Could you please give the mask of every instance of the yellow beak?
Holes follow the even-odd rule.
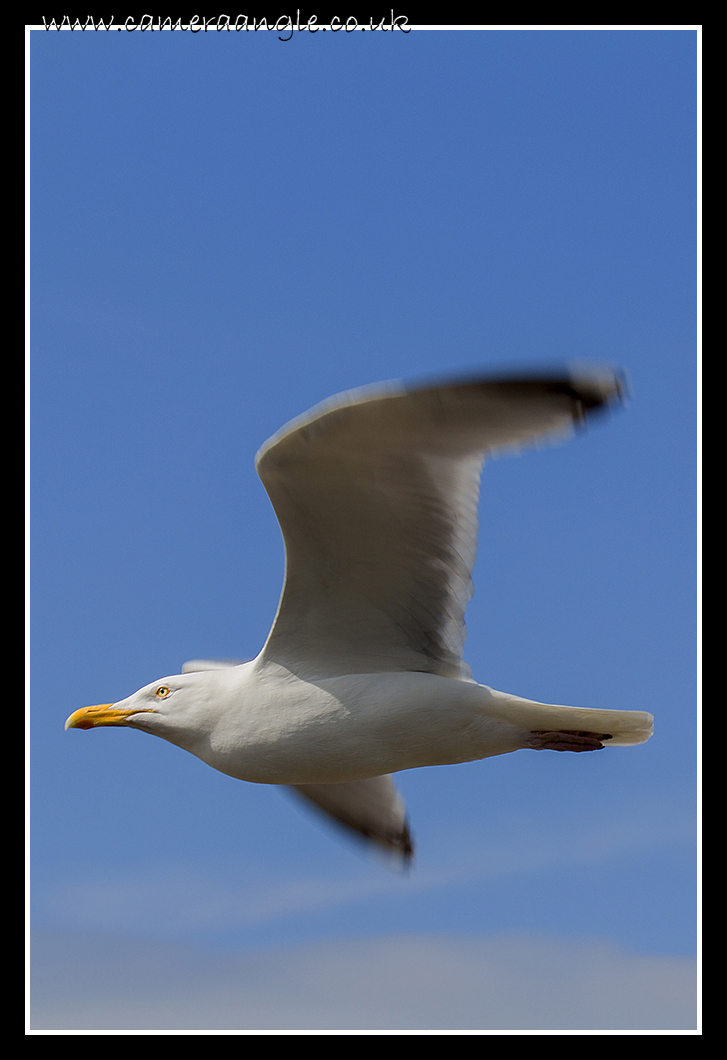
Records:
[[[65,724],[65,729],[72,728],[86,729],[99,726],[115,726],[124,725],[126,720],[130,715],[139,713],[139,708],[117,708],[113,703],[86,707],[78,709],[69,716]]]

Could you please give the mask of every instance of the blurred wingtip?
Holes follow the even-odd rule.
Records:
[[[613,408],[627,404],[631,396],[631,387],[627,371],[619,365],[585,360],[568,361],[567,367],[571,383],[576,391],[582,392],[584,397],[590,400],[593,408]]]

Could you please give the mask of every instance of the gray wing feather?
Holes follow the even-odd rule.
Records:
[[[181,671],[182,674],[229,668],[237,666],[249,660],[235,659],[194,659],[183,663]]]
[[[290,788],[339,822],[392,854],[404,864],[408,864],[413,856],[414,850],[403,803],[389,774],[364,780],[345,783],[300,785]]]
[[[280,522],[286,549],[286,576],[278,612],[262,656],[310,679],[348,673],[416,670],[467,679],[472,675],[462,658],[465,635],[465,610],[471,596],[478,527],[477,510],[481,468],[486,456],[568,435],[591,414],[623,398],[623,380],[610,369],[550,377],[490,379],[412,389],[400,385],[355,391],[333,398],[281,429],[258,453],[256,466]]]

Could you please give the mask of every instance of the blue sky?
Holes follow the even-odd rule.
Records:
[[[696,692],[696,32],[684,30],[358,33],[297,35],[30,33],[31,885],[36,1028],[138,1028],[665,1029],[694,1027]],[[277,789],[236,782],[165,742],[131,730],[63,731],[64,718],[80,705],[117,700],[194,657],[252,657],[260,650],[275,612],[283,575],[283,540],[252,461],[257,448],[281,425],[331,394],[367,383],[587,360],[620,364],[631,379],[630,406],[567,445],[495,461],[483,475],[480,546],[465,657],[482,683],[541,701],[652,711],[656,734],[647,746],[586,755],[522,752],[487,761],[399,774],[418,845],[417,865],[407,877],[394,874]]]

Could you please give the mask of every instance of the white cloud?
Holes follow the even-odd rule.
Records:
[[[314,911],[349,906],[376,897],[398,897],[507,876],[544,871],[559,867],[603,863],[622,855],[692,841],[695,823],[684,815],[644,815],[592,824],[574,832],[569,822],[560,830],[550,821],[546,830],[518,820],[500,840],[474,835],[471,825],[462,836],[453,827],[444,847],[438,847],[438,865],[424,862],[409,876],[400,877],[362,860],[355,874],[343,876],[300,876],[281,881],[260,871],[253,880],[230,883],[216,874],[201,871],[192,865],[174,865],[143,873],[92,878],[62,886],[47,894],[41,903],[43,924],[61,927],[121,932],[176,939],[207,931],[230,931],[265,924]]]
[[[343,939],[289,948],[220,956],[164,942],[135,941],[106,935],[38,933],[34,948],[31,1028],[53,1030],[542,1030],[688,1030],[696,1027],[696,967],[692,958],[634,955],[600,939],[566,940],[531,936],[460,937],[449,935],[412,935],[367,939]]]
[[[147,932],[152,936],[177,938],[181,935],[209,930],[233,930],[271,922],[300,913],[350,904],[372,896],[391,893],[397,881],[384,874],[374,875],[364,866],[359,877],[339,879],[307,878],[298,877],[284,883],[259,877],[253,885],[232,885],[188,866],[179,865],[157,872],[111,880],[97,880],[73,884],[48,897],[44,904],[45,921],[72,927],[89,927],[101,930]]]

